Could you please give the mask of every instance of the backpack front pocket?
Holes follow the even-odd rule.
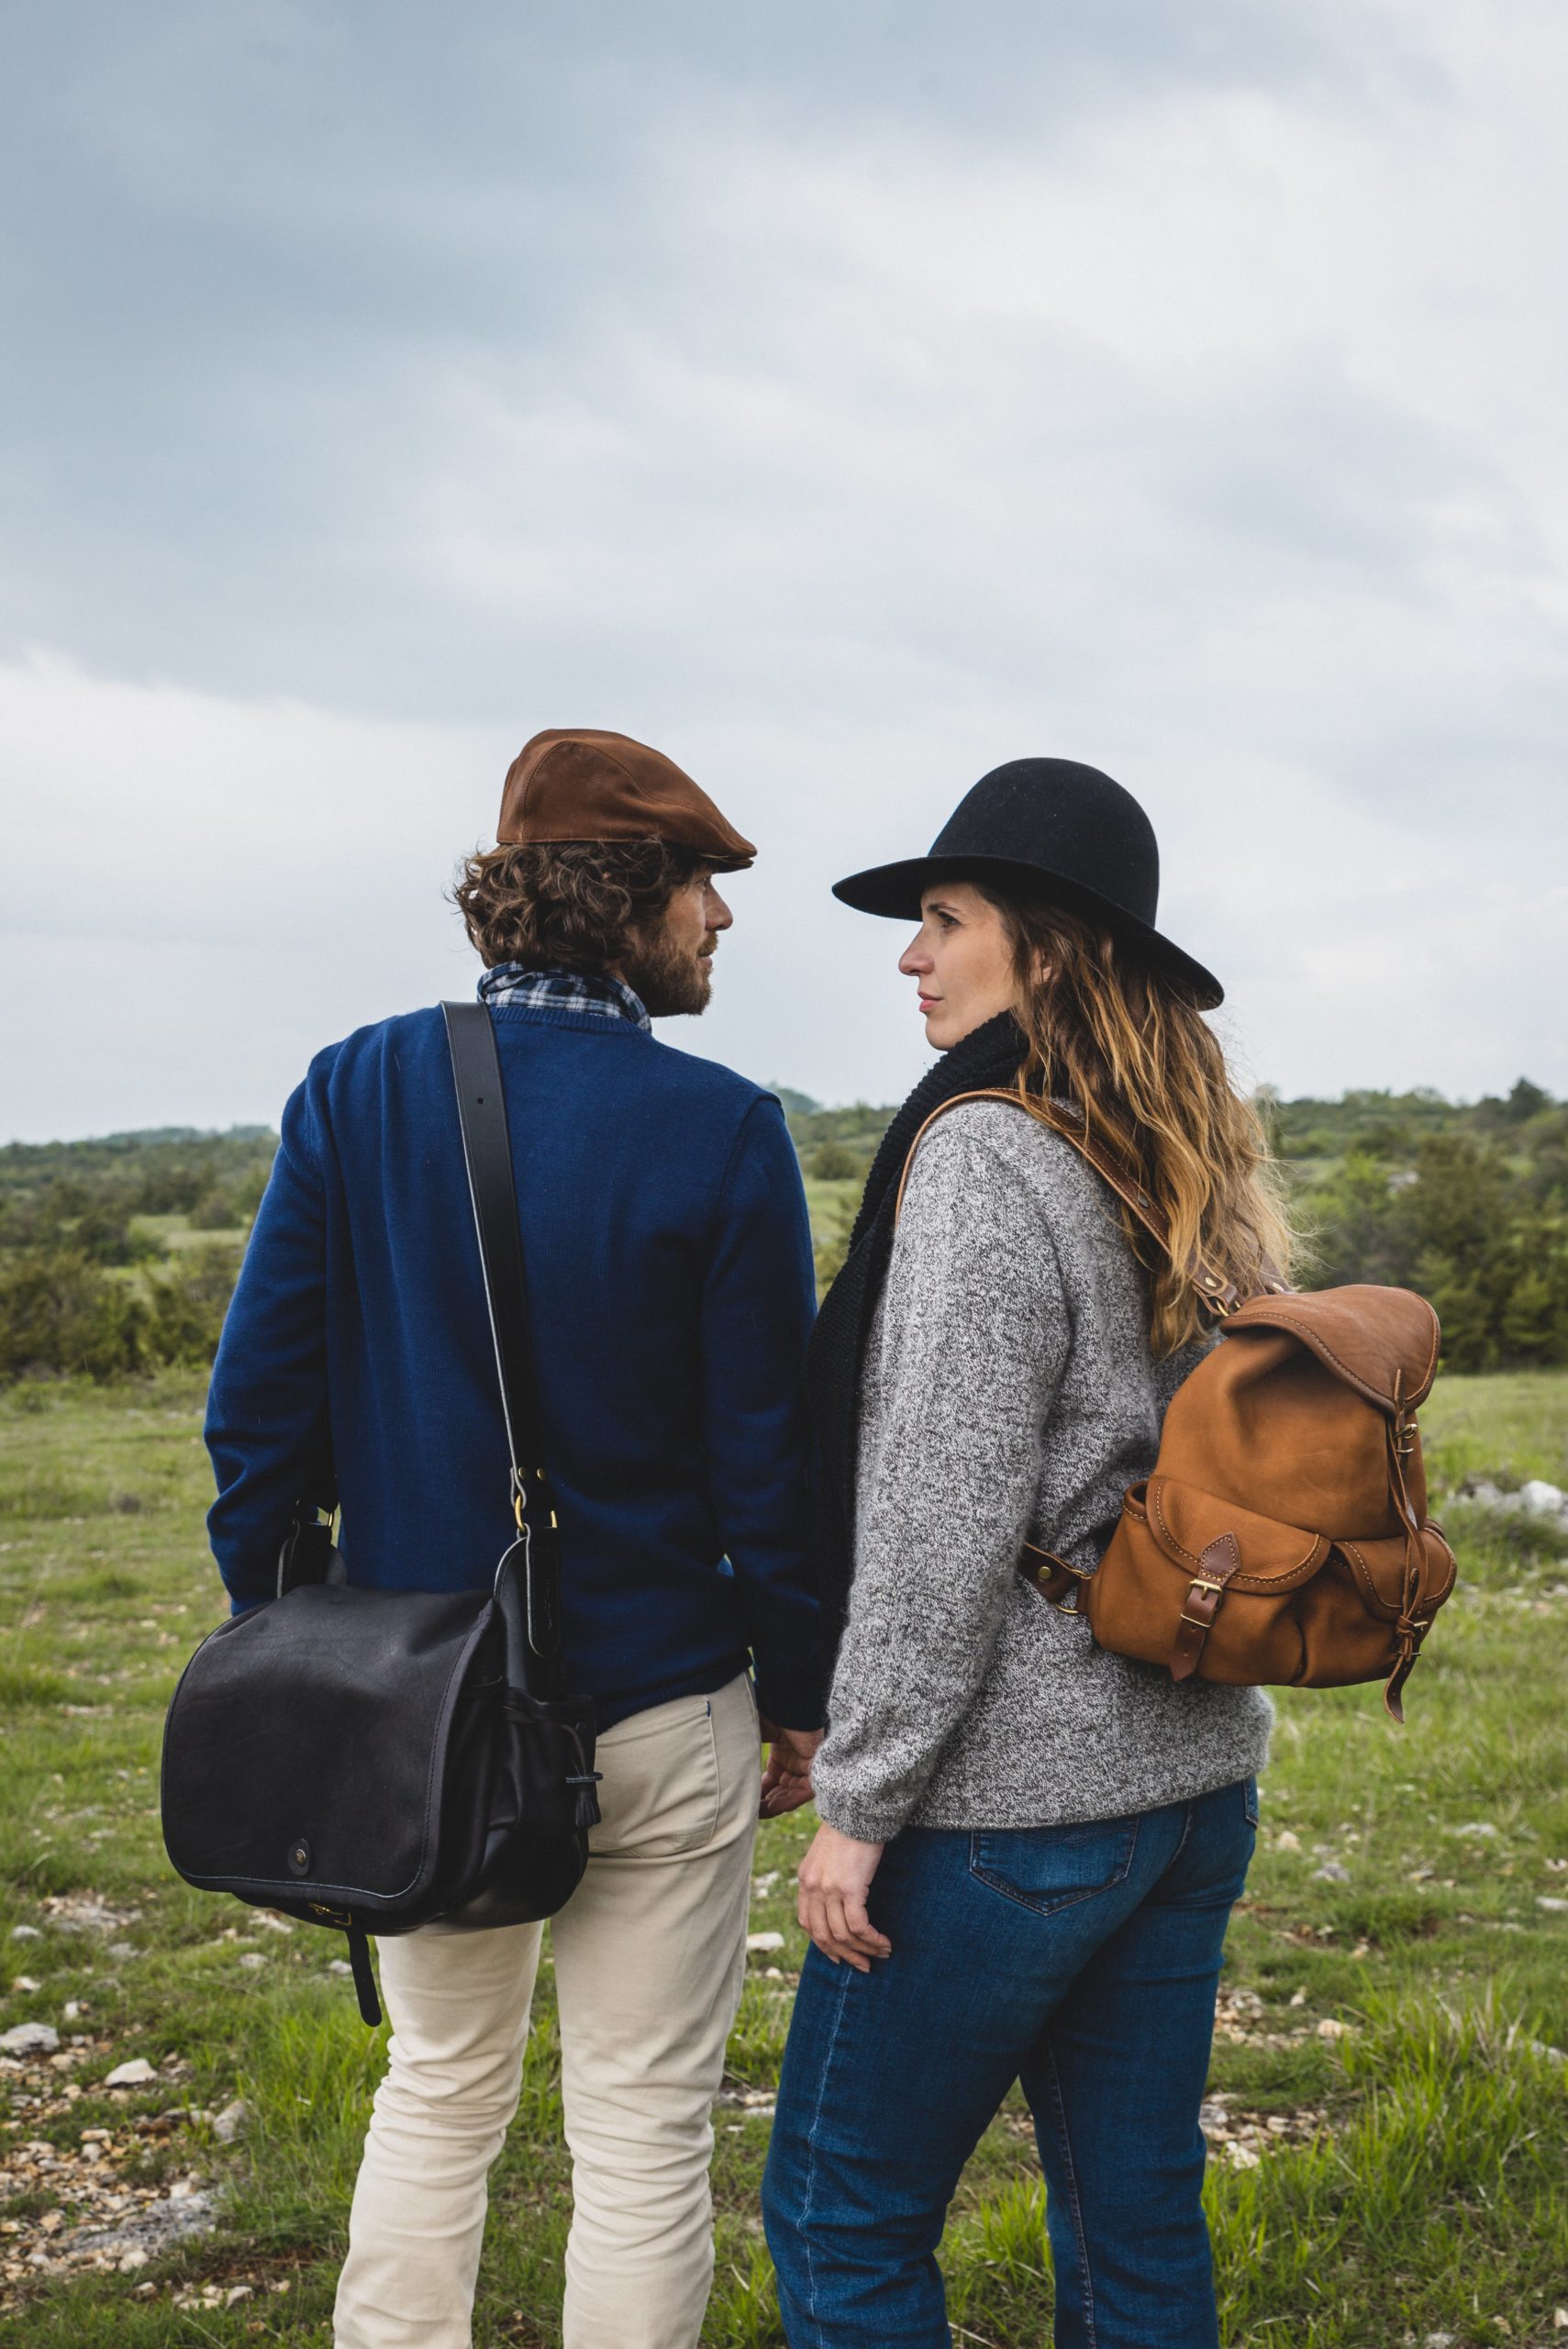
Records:
[[[1330,1553],[1328,1537],[1260,1515],[1179,1479],[1157,1475],[1129,1490],[1116,1532],[1096,1574],[1086,1586],[1085,1607],[1096,1641],[1110,1650],[1168,1667],[1179,1680],[1193,1676],[1236,1685],[1295,1683],[1301,1678],[1307,1659],[1297,1602]]]

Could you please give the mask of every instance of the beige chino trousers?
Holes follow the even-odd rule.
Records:
[[[695,2349],[712,2278],[711,2110],[740,1994],[760,1773],[759,1728],[750,1680],[741,1676],[711,1698],[680,1698],[621,1721],[598,1741],[601,1818],[584,1881],[550,1926],[561,2022],[565,2133],[573,2162],[574,2209],[566,2254],[564,2349]],[[529,1924],[475,1934],[428,1929],[379,1944],[382,1996],[393,2026],[388,2069],[375,2096],[336,2304],[335,2349],[468,2349],[490,2171],[516,2108],[542,1928]]]

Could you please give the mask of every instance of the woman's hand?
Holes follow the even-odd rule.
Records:
[[[798,1921],[817,1947],[835,1964],[844,1962],[867,1974],[872,1958],[891,1955],[891,1943],[870,1923],[866,1900],[884,1847],[883,1843],[861,1842],[823,1822],[799,1866]]]

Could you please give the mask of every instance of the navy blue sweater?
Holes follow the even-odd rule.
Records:
[[[812,1259],[802,1184],[778,1102],[729,1070],[665,1046],[629,1020],[510,1004],[492,1009],[505,1083],[550,1466],[562,1529],[565,1642],[573,1683],[595,1698],[601,1726],[678,1696],[712,1692],[753,1662],[761,1709],[779,1723],[809,1729],[824,1719],[813,1579],[806,1553],[807,1453],[800,1377],[813,1308]],[[214,1365],[206,1432],[220,1494],[208,1520],[216,1558],[237,1607],[272,1596],[278,1549],[299,1497],[341,1501],[341,1541],[350,1581],[395,1589],[486,1588],[511,1532],[507,1457],[443,1019],[433,1008],[363,1030],[319,1054],[285,1109],[279,1149]]]

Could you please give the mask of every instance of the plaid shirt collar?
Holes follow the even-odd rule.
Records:
[[[592,1017],[628,1019],[646,1032],[651,1032],[651,1019],[639,996],[625,982],[607,974],[591,974],[551,967],[533,969],[512,962],[487,969],[478,983],[479,998],[493,1006],[504,1004],[569,1012]]]

